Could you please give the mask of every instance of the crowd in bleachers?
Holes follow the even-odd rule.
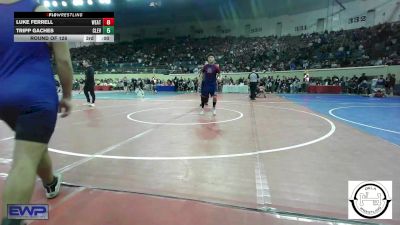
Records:
[[[149,78],[142,79],[140,78],[136,79],[136,78],[129,79],[125,77],[123,78],[119,78],[95,79],[96,85],[101,86],[111,86],[115,90],[124,90],[125,85],[129,91],[134,91],[138,88],[149,91],[154,89],[154,85],[169,86],[176,86],[176,91],[197,91],[199,84],[198,78],[192,79],[188,78],[184,79],[175,77],[174,79],[164,79],[164,80],[153,78],[149,79]],[[75,79],[73,84],[74,90],[79,90],[81,84],[83,83],[83,79]]]
[[[164,69],[170,73],[190,73],[195,72],[204,64],[205,56],[212,51],[216,56],[217,63],[221,66],[222,72],[246,72],[254,68],[258,71],[279,71],[288,70],[348,67],[379,65],[400,65],[400,23],[387,23],[368,28],[363,28],[352,30],[347,30],[279,37],[274,36],[266,37],[231,37],[221,38],[213,37],[198,39],[187,37],[168,39],[139,40],[132,42],[127,42],[85,47],[71,49],[72,57],[75,63],[75,69],[79,71],[78,63],[83,59],[89,59],[98,72],[125,72],[129,73],[142,72],[151,73],[159,69]]]
[[[363,74],[359,76],[355,75],[351,78],[342,76],[335,76],[323,78],[311,76],[309,80],[304,79],[304,77],[266,76],[261,76],[260,81],[260,85],[265,87],[266,92],[271,93],[298,93],[307,92],[307,87],[310,85],[332,85],[341,86],[342,92],[352,94],[368,94],[372,93],[374,88],[379,87],[385,90],[385,93],[389,94],[393,94],[393,89],[396,82],[396,78],[395,74],[387,74],[386,78],[382,75],[370,76]],[[191,79],[189,78],[176,77],[172,79],[165,79],[163,80],[154,78],[150,79],[144,79],[138,78],[129,79],[125,78],[107,79],[95,79],[96,85],[108,86],[112,86],[114,90],[119,90],[123,91],[126,85],[127,90],[132,92],[137,89],[141,89],[147,91],[154,91],[156,85],[169,86],[175,86],[177,91],[199,92],[199,82],[198,78]],[[242,77],[234,79],[225,75],[218,78],[218,90],[221,91],[224,85],[248,85],[248,80],[246,77]],[[74,82],[74,89],[79,90],[82,79],[76,79]]]

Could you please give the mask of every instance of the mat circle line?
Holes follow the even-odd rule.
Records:
[[[350,120],[340,117],[333,113],[335,111],[340,109],[355,108],[363,108],[367,107],[372,108],[388,108],[388,107],[392,108],[396,107],[400,107],[400,106],[346,106],[344,107],[340,107],[334,108],[329,110],[329,114],[334,117],[343,121],[358,125],[374,129],[392,133],[396,134],[400,134],[400,132],[398,131],[391,130],[378,127]]]
[[[166,110],[174,108],[186,108],[195,109],[192,107],[170,107],[168,108],[154,108],[137,111],[134,112],[127,115],[127,119],[131,120],[132,121],[145,124],[158,125],[163,125],[182,126],[202,125],[211,124],[217,124],[230,122],[241,119],[243,117],[243,113],[240,112],[235,110],[228,109],[222,108],[218,108],[218,112],[220,110],[224,110],[234,112],[238,114],[239,114],[239,116],[235,118],[227,120],[217,121],[206,122],[188,123],[168,123],[152,122],[144,121],[135,119],[131,117],[132,115],[137,114],[143,112],[145,112],[157,110]]]
[[[139,157],[104,155],[96,155],[77,153],[49,148],[49,151],[56,153],[73,156],[83,157],[100,158],[106,159],[135,160],[145,160],[149,161],[154,160],[192,160],[207,159],[228,158],[243,157],[276,152],[285,151],[289,150],[303,147],[317,143],[322,141],[328,138],[336,131],[336,127],[334,123],[329,119],[311,112],[304,111],[290,108],[278,107],[267,106],[259,105],[254,104],[254,106],[261,107],[288,110],[308,114],[319,118],[325,121],[330,125],[330,129],[327,133],[320,137],[310,141],[294,145],[278,148],[261,150],[257,151],[241,153],[231,154],[210,155],[206,156],[189,156],[167,157]],[[232,103],[235,104],[240,104],[238,103]]]

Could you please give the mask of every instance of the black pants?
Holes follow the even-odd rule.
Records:
[[[256,98],[257,82],[250,82],[250,97],[251,99],[255,99]]]
[[[85,85],[84,88],[84,93],[86,97],[88,103],[95,103],[95,98],[94,85]],[[92,101],[90,101],[89,92],[92,98]]]

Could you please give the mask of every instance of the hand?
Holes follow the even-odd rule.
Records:
[[[60,100],[59,107],[59,112],[63,113],[61,115],[62,119],[63,118],[67,117],[71,112],[72,108],[71,100],[68,98],[63,98]]]

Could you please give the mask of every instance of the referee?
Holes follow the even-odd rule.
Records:
[[[254,70],[253,68],[252,73],[250,73],[248,77],[250,84],[250,98],[251,100],[255,100],[256,98],[256,94],[257,86],[259,79],[259,75],[255,72],[255,68]]]
[[[88,60],[83,60],[82,63],[83,67],[86,67],[85,76],[84,93],[86,97],[87,101],[87,103],[86,104],[92,107],[96,106],[95,105],[95,91],[94,93],[95,86],[94,73],[94,69],[90,64]],[[89,92],[92,98],[92,101],[90,101]]]

